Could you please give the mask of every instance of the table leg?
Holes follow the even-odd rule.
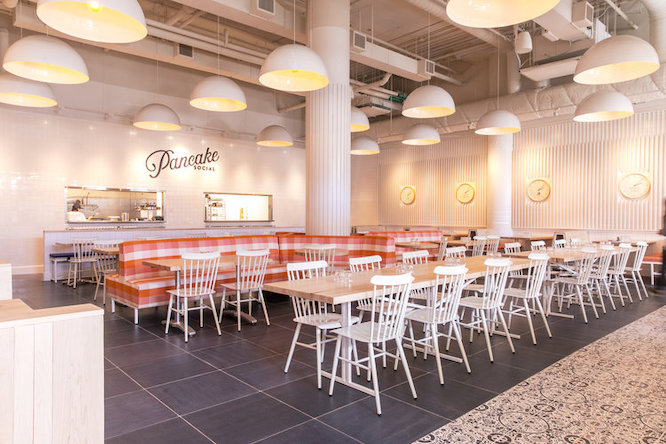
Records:
[[[352,341],[344,336],[342,339],[341,352],[343,358],[348,361],[341,361],[341,376],[344,381],[351,382],[352,380],[352,365],[348,362],[351,358],[352,354]],[[351,325],[351,301],[343,304],[342,303],[341,310],[342,317],[341,324],[343,328]]]
[[[240,318],[251,324],[257,324],[257,319],[250,314],[242,311],[240,311]],[[220,319],[224,314],[235,318],[238,314],[237,310],[227,309],[220,313]],[[240,268],[238,264],[236,264],[236,282],[239,283],[240,281]]]

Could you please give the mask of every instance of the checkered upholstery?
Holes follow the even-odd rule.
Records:
[[[192,238],[131,241],[120,244],[118,275],[107,276],[107,295],[117,302],[133,308],[144,308],[168,304],[169,298],[167,291],[174,288],[174,272],[162,271],[142,264],[144,260],[176,258],[180,257],[185,253],[193,253],[205,251],[218,251],[225,255],[235,255],[236,251],[268,249],[270,253],[269,260],[273,262],[268,265],[265,278],[266,282],[286,280],[286,266],[280,263],[280,257],[278,237],[270,235],[209,238]],[[235,269],[233,265],[220,267],[216,285],[220,291],[222,283],[235,282]]]
[[[332,244],[336,246],[336,249],[348,251],[348,256],[337,256],[334,265],[347,267],[349,257],[359,257],[373,255],[378,255],[382,257],[383,265],[395,264],[395,243],[393,239],[385,236],[312,236],[296,234],[297,235],[279,236],[280,254],[281,263],[300,262],[304,260],[304,256],[295,252],[309,245],[318,244]]]
[[[383,236],[393,238],[395,242],[408,242],[416,238],[421,242],[433,242],[440,241],[443,235],[443,231],[394,231],[392,232],[389,231],[385,232],[374,232],[368,233],[364,236]],[[414,251],[410,249],[401,247],[395,247],[397,258],[401,258],[403,252],[408,251]]]

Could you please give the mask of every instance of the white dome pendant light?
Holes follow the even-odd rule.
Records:
[[[90,41],[112,43],[129,43],[139,41],[146,37],[147,31],[145,17],[139,3],[135,0],[38,0],[36,12],[40,20],[52,28],[69,35]]]
[[[232,80],[225,77],[217,76],[213,76],[200,81],[194,88],[190,96],[190,105],[197,108],[210,111],[221,112],[232,112],[241,111],[247,108],[247,103],[245,95],[242,89]]]
[[[80,84],[89,81],[88,71],[85,63],[79,54],[68,44],[56,38],[42,35],[32,35],[21,39],[12,44],[6,51],[3,61],[3,68],[9,72],[18,76],[32,80],[50,83],[65,84]]]
[[[285,147],[293,145],[293,140],[287,130],[281,126],[277,125],[272,125],[263,129],[256,137],[256,144],[261,146],[278,147]]]
[[[659,58],[654,48],[647,42],[637,37],[628,35],[617,35],[600,41],[587,50],[578,63],[574,75],[574,81],[583,84],[601,85],[628,81],[648,75],[659,69],[660,65]]]
[[[412,118],[432,118],[449,116],[455,113],[455,105],[453,99],[449,93],[442,88],[434,85],[425,85],[416,89],[409,94],[403,105],[402,115]]]
[[[265,59],[260,71],[259,82],[263,85],[277,90],[291,92],[303,92],[316,90],[326,87],[329,82],[327,70],[320,56],[311,49],[305,46],[296,44],[296,5],[294,0],[293,5],[293,44],[288,44],[275,49]]]
[[[520,121],[516,115],[508,111],[500,109],[497,109],[486,113],[479,119],[475,133],[482,135],[502,135],[515,133],[521,131],[521,126]]]
[[[142,108],[135,116],[133,123],[134,126],[143,129],[155,131],[177,131],[181,129],[180,119],[174,110],[163,104],[153,103]]]
[[[587,97],[577,106],[573,120],[579,122],[601,122],[620,119],[628,117],[634,114],[633,106],[630,100],[625,96],[615,91],[607,91],[605,90],[594,93]]]
[[[514,49],[517,54],[526,54],[531,52],[533,48],[532,38],[528,31],[522,31],[517,34],[514,44]]]
[[[27,107],[42,108],[52,107],[57,105],[57,101],[54,93],[52,89],[48,84],[41,82],[37,82],[21,78],[8,73],[0,74],[0,102],[11,105]]]
[[[460,25],[476,28],[494,28],[512,25],[528,21],[546,13],[558,4],[560,0],[449,0],[446,8],[446,12],[449,18]]]
[[[423,124],[418,124],[411,127],[406,133],[402,141],[403,144],[410,145],[417,145],[421,146],[428,145],[432,145],[441,142],[440,136],[436,129],[431,126]]]
[[[361,132],[369,130],[370,126],[368,118],[366,114],[357,107],[351,106],[351,132]]]
[[[352,140],[351,145],[351,155],[372,155],[379,154],[380,150],[379,146],[376,141],[366,136],[362,136]]]

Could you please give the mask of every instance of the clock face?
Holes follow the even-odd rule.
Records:
[[[534,179],[528,183],[527,188],[527,195],[529,199],[535,202],[541,202],[545,200],[549,197],[551,189],[549,182],[545,179]]]
[[[411,205],[415,200],[415,194],[416,196],[415,188],[411,186],[403,186],[400,192],[400,200],[403,204],[407,205]]]
[[[465,204],[470,203],[474,199],[475,195],[475,190],[474,186],[470,183],[462,183],[457,187],[456,192],[456,197],[459,202]]]
[[[619,184],[620,191],[623,196],[629,199],[638,199],[648,194],[650,190],[651,184],[649,178],[645,175],[641,173],[631,173],[622,177]]]

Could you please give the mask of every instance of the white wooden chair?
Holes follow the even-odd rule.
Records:
[[[477,296],[472,296],[461,298],[460,305],[463,309],[460,324],[465,327],[470,328],[470,342],[472,342],[473,335],[475,330],[483,329],[490,361],[494,361],[490,340],[490,328],[489,323],[496,323],[495,319],[499,318],[503,328],[512,353],[515,353],[515,351],[507,325],[501,309],[504,301],[504,294],[509,268],[512,262],[507,258],[489,258],[484,262],[486,269],[484,287],[481,292],[477,292]],[[465,323],[463,319],[465,309],[468,308],[472,311],[469,322]]]
[[[468,270],[463,264],[458,266],[439,266],[434,269],[436,277],[435,291],[428,293],[430,297],[428,306],[408,312],[405,316],[409,327],[409,337],[404,337],[405,341],[410,343],[415,357],[416,357],[416,344],[423,346],[424,360],[430,349],[434,352],[437,363],[440,384],[444,384],[439,347],[439,337],[446,337],[450,339],[452,333],[454,334],[460,349],[461,354],[468,373],[471,372],[462,340],[461,332],[458,323],[459,318],[458,313],[460,299],[465,282],[465,277]],[[426,335],[420,339],[414,339],[413,321],[424,324]],[[449,325],[449,332],[448,336],[439,331],[437,327]]]
[[[609,268],[615,248],[610,245],[600,245],[600,253],[598,264],[593,266],[590,275],[590,279],[593,292],[596,287],[596,291],[603,313],[606,313],[605,304],[603,298],[603,290],[605,289],[609,298],[613,310],[616,310],[615,304],[609,288],[608,279]]]
[[[611,265],[608,272],[610,286],[615,285],[615,295],[612,296],[619,298],[622,306],[625,306],[624,300],[624,296],[622,292],[622,283],[629,299],[630,303],[633,303],[633,299],[629,290],[624,273],[628,262],[631,251],[631,244],[627,243],[620,243],[618,249],[619,247],[620,252],[614,255]]]
[[[101,284],[103,288],[103,303],[105,306],[106,294],[106,277],[109,275],[118,273],[118,255],[107,255],[96,253],[97,280],[94,298],[95,301]],[[117,247],[122,241],[94,241],[94,249],[103,248],[110,248]]]
[[[338,365],[339,361],[348,362],[358,368],[370,371],[373,386],[373,390],[361,385],[354,385],[360,390],[375,397],[377,414],[381,416],[381,407],[376,364],[376,359],[387,355],[396,359],[400,358],[409,383],[413,398],[418,398],[416,393],[401,341],[405,328],[405,316],[407,304],[413,278],[410,273],[398,275],[377,275],[372,277],[371,282],[374,286],[373,295],[373,312],[379,313],[376,320],[373,316],[370,321],[336,329],[331,332],[338,335],[336,343],[335,354],[329,391],[329,395],[333,395]],[[343,337],[358,342],[366,343],[368,347],[368,356],[360,359],[356,357],[348,361],[341,356],[341,343]],[[375,345],[382,345],[391,340],[395,340],[397,348],[397,354],[390,353],[383,349],[376,349]]]
[[[95,253],[92,251],[95,245],[93,240],[74,240],[72,243],[74,256],[69,259],[69,267],[67,284],[76,288],[78,281],[83,281],[82,276],[82,271],[84,264],[89,264],[91,269],[92,281],[96,283],[98,280],[97,267],[96,268],[97,260]]]
[[[505,313],[509,315],[508,323],[509,329],[513,316],[527,317],[533,344],[537,344],[533,324],[531,317],[532,313],[529,303],[533,302],[536,306],[540,314],[549,337],[552,337],[545,313],[539,297],[541,293],[543,283],[547,273],[549,256],[543,253],[533,252],[528,256],[530,263],[528,273],[526,276],[526,284],[524,289],[514,288],[505,288],[505,297],[510,299],[510,304],[509,308]]]
[[[579,262],[579,266],[575,275],[571,277],[565,276],[558,276],[553,279],[553,283],[559,290],[559,310],[562,310],[563,301],[567,299],[570,305],[573,298],[577,296],[577,301],[581,308],[585,323],[588,323],[583,296],[583,291],[587,291],[589,297],[590,305],[592,306],[595,318],[599,317],[589,286],[589,280],[596,254],[596,249],[592,248],[583,248],[581,252],[583,256]],[[575,292],[564,294],[565,288],[575,289]]]
[[[486,251],[486,255],[495,254],[498,250],[500,239],[500,237],[496,235],[488,235],[485,249]]]
[[[566,246],[566,240],[564,239],[557,239],[553,241],[553,248],[556,249],[565,248]]]
[[[472,247],[472,256],[480,256],[484,254],[487,238],[484,236],[476,236],[473,238]]]
[[[429,252],[426,250],[417,250],[413,251],[408,251],[402,254],[403,263],[411,265],[422,264],[428,262]]]
[[[325,261],[330,266],[328,271],[332,271],[334,266],[336,247],[334,244],[328,244],[326,245],[309,245],[304,247],[304,254],[306,262],[317,261]]]
[[[213,297],[218,270],[220,255],[217,251],[210,253],[195,253],[183,254],[183,267],[181,272],[180,287],[173,290],[167,290],[170,296],[165,330],[165,334],[169,332],[172,311],[178,313],[183,317],[184,325],[184,336],[185,342],[189,342],[189,311],[200,310],[200,328],[204,325],[203,313],[204,309],[210,309],[213,313],[215,324],[219,335],[221,335],[217,313]],[[189,306],[189,300],[194,301],[195,305]],[[210,305],[205,304],[206,296]],[[174,308],[174,296],[177,300]]]
[[[647,299],[649,297],[644,283],[640,274],[645,253],[647,249],[647,243],[643,241],[636,242],[636,249],[633,264],[625,269],[625,275],[630,274],[626,276],[627,280],[634,283],[634,285],[638,294],[639,300],[642,300],[642,295],[643,293]]]
[[[264,299],[262,289],[269,256],[269,250],[257,250],[253,251],[239,251],[236,253],[238,270],[236,282],[232,283],[223,284],[223,293],[220,305],[220,313],[223,313],[226,303],[236,308],[237,318],[237,326],[239,332],[241,329],[241,304],[248,303],[248,312],[251,316],[252,306],[252,302],[256,301],[261,304],[267,325],[270,325],[270,323]],[[236,294],[235,300],[227,301],[226,296],[227,290]],[[247,294],[247,299],[241,299],[243,294]],[[256,292],[256,296],[252,295]],[[222,316],[220,315],[220,323]]]
[[[531,249],[531,251],[538,251],[545,250],[546,248],[546,246],[545,241],[541,240],[537,240],[539,241],[531,241],[530,245]]]
[[[448,258],[465,258],[466,248],[467,247],[461,246],[457,247],[452,247],[446,248],[445,257]]]
[[[377,255],[363,257],[349,258],[350,269],[352,273],[372,270],[377,270],[381,268],[382,257]],[[366,311],[372,312],[372,297],[360,300],[357,303],[357,308],[359,311],[359,316],[361,322]]]
[[[521,282],[527,278],[527,275],[523,273],[523,270],[514,270],[509,272],[508,283],[508,287],[513,287],[513,284],[518,282],[519,286]],[[518,242],[511,242],[504,245],[504,253],[507,254],[517,253],[521,251],[521,244]]]
[[[291,297],[294,311],[294,322],[297,323],[284,370],[287,374],[296,345],[316,351],[317,359],[317,385],[321,390],[321,363],[324,357],[325,343],[334,341],[335,337],[327,338],[327,331],[341,327],[342,314],[329,313],[327,304],[298,297]],[[287,263],[287,269],[288,279],[291,281],[325,276],[328,265],[325,261],[313,261],[309,262]],[[315,343],[308,343],[298,342],[299,335],[303,325],[315,327],[316,338]],[[352,317],[351,322],[358,323],[358,317]]]
[[[444,260],[445,255],[448,243],[448,237],[444,236],[442,236],[439,246],[438,251],[436,258],[437,261],[441,261]]]

